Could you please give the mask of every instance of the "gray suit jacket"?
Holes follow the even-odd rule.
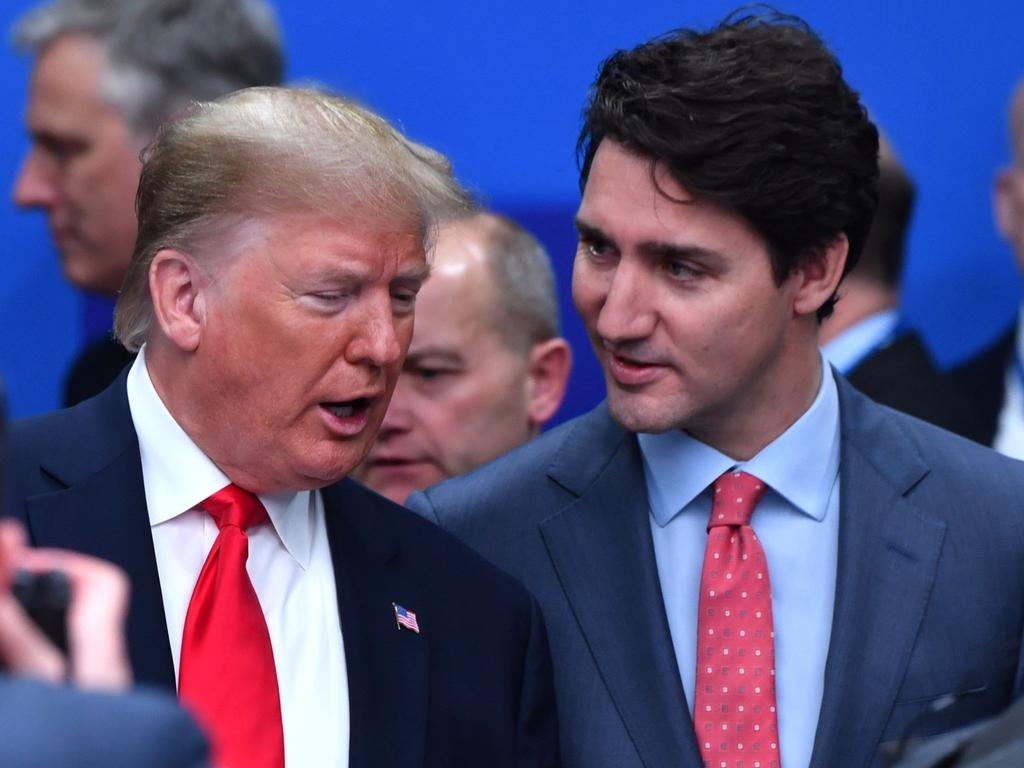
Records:
[[[87,693],[31,681],[0,677],[0,765],[15,768],[164,768],[202,768],[208,765],[206,742],[196,727],[170,696],[149,692],[136,692],[124,695]]]
[[[825,674],[825,689],[812,758],[814,768],[878,766],[877,747],[912,728],[916,734],[937,733],[996,714],[1018,695],[1024,600],[1024,465],[868,400],[838,376],[842,433],[839,553],[833,627]],[[653,550],[642,461],[635,435],[615,426],[603,405],[474,473],[413,496],[408,506],[445,527],[524,582],[538,598],[547,624],[554,666],[563,760],[566,768],[702,767],[672,647]],[[929,716],[929,703],[949,694],[962,694],[957,706]]]

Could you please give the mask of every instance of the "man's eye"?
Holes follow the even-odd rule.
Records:
[[[406,313],[414,309],[417,295],[415,291],[396,291],[392,293],[392,301],[394,310],[399,313]]]
[[[700,273],[686,262],[671,260],[665,263],[665,269],[673,278],[680,279],[687,279],[697,277]]]
[[[448,375],[450,375],[455,372],[451,369],[427,366],[416,366],[408,372],[424,381],[436,381]]]
[[[38,146],[56,163],[61,165],[66,163],[73,157],[84,152],[86,148],[85,144],[77,141],[56,139],[51,137],[43,137],[38,140]]]
[[[609,254],[611,250],[610,244],[602,241],[586,239],[581,239],[580,244],[581,248],[591,257],[600,258]]]
[[[345,308],[352,296],[351,292],[341,291],[320,291],[306,294],[302,301],[318,311],[332,313],[340,311]]]

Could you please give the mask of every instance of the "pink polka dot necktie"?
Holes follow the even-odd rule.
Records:
[[[273,652],[265,618],[246,569],[248,554],[247,528],[267,522],[267,512],[256,496],[232,483],[200,504],[215,519],[220,530],[198,579],[187,611],[181,650],[179,678],[179,697],[210,735],[216,765],[222,768],[284,768],[284,747],[280,700]]]
[[[733,470],[716,479],[700,588],[694,710],[694,724],[705,767],[712,768],[781,768],[775,694],[774,639],[769,574],[763,549],[750,523],[751,515],[767,488],[756,476]]]

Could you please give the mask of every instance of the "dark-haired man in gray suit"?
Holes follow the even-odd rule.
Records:
[[[740,13],[707,32],[681,30],[611,57],[603,65],[586,111],[581,143],[583,196],[576,219],[580,240],[573,275],[573,296],[605,372],[609,399],[597,409],[466,478],[450,481],[409,502],[528,584],[540,602],[551,640],[564,765],[574,768],[693,767],[793,768],[879,765],[878,746],[917,723],[919,733],[933,733],[997,713],[1017,696],[1024,604],[1024,521],[1018,508],[1024,485],[1020,464],[863,398],[823,362],[818,349],[818,322],[830,312],[838,283],[857,261],[876,203],[878,134],[824,43],[800,20],[774,14]],[[952,693],[959,703],[928,720],[932,702]]]

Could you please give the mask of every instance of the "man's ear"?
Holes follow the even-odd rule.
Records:
[[[528,415],[531,431],[538,432],[541,426],[555,415],[564,397],[572,360],[572,354],[568,342],[559,336],[536,344],[530,350],[528,362]]]
[[[790,277],[797,280],[796,291],[794,298],[794,313],[798,315],[814,315],[835,292],[842,278],[849,251],[849,242],[845,233],[840,233],[827,245],[811,258],[798,266]]]
[[[149,285],[154,308],[155,318],[162,334],[182,351],[192,352],[199,346],[204,318],[204,298],[202,290],[204,282],[195,261],[188,254],[172,249],[161,249],[154,257],[149,268]]]
[[[1024,213],[1024,206],[1017,193],[1017,185],[1021,183],[1017,177],[1017,171],[1012,168],[1003,168],[996,177],[993,193],[993,202],[995,222],[998,230],[1004,238],[1012,243],[1016,242],[1018,231],[1024,227],[1020,220]]]

